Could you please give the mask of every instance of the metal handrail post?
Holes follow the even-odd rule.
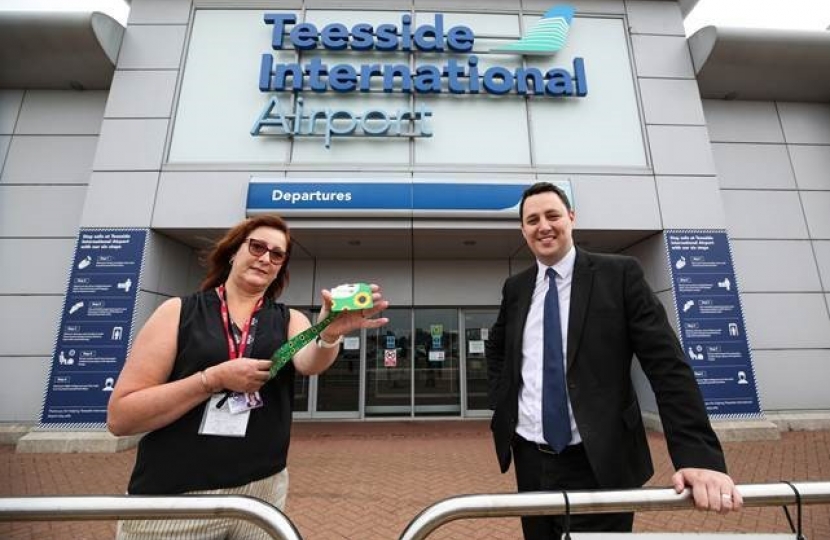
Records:
[[[164,496],[85,496],[0,498],[0,521],[82,520],[179,519],[202,518],[206,519],[225,518],[237,518],[256,524],[273,538],[283,540],[302,540],[301,535],[292,522],[277,508],[258,499],[246,496],[202,495]]]
[[[412,520],[400,536],[400,540],[422,540],[439,527],[454,520],[472,518],[531,516],[565,514],[565,499],[561,492],[525,492],[523,493],[467,495],[445,499],[426,508]],[[567,491],[571,514],[688,509],[694,505],[691,492],[688,488],[678,495],[673,489],[656,488],[609,491]],[[790,486],[784,483],[769,484],[747,484],[737,486],[746,507],[786,505],[796,503],[796,494]],[[799,494],[802,505],[830,503],[830,482],[791,482]]]

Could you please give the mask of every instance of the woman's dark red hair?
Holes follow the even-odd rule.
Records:
[[[230,229],[215,245],[206,257],[207,269],[207,274],[201,285],[200,290],[205,291],[216,287],[225,282],[229,275],[231,266],[230,262],[233,257],[252,231],[261,227],[273,228],[284,233],[286,238],[286,256],[277,276],[267,289],[264,296],[274,299],[278,298],[289,282],[289,264],[292,248],[292,242],[288,226],[282,218],[268,215],[249,218]]]

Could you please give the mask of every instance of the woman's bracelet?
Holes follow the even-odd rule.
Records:
[[[341,335],[335,340],[332,342],[327,341],[323,337],[321,333],[316,339],[316,343],[319,348],[327,349],[334,348],[339,346],[343,340],[343,336]]]
[[[199,372],[201,383],[206,393],[212,394],[215,392],[210,386],[207,378],[206,371],[207,370],[203,370]]]

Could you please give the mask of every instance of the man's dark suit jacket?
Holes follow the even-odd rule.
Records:
[[[639,263],[631,257],[595,254],[577,249],[571,289],[567,347],[567,383],[570,401],[589,461],[601,488],[622,489],[642,486],[654,473],[639,406],[630,376],[632,356],[636,355],[654,391],[670,454],[675,468],[694,467],[726,471],[724,457],[718,440],[711,427],[699,389],[663,307],[646,282]],[[523,334],[537,274],[536,264],[531,268],[506,280],[500,310],[487,342],[487,352],[490,406],[494,411],[491,425],[501,471],[506,473],[511,461],[511,445],[517,422],[521,371]]]

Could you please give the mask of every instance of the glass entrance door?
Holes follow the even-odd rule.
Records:
[[[485,350],[486,343],[489,337],[489,330],[495,322],[497,315],[497,310],[478,310],[463,312],[463,327],[465,338],[463,345],[465,354],[466,412],[467,416],[489,415],[488,386]]]
[[[411,309],[388,309],[381,314],[389,319],[389,323],[385,326],[367,331],[366,348],[366,370],[365,413],[366,417],[381,416],[410,416],[412,409],[412,368]]]
[[[415,308],[414,369],[414,411],[416,416],[441,415],[461,415],[458,325],[458,309],[421,309]]]

